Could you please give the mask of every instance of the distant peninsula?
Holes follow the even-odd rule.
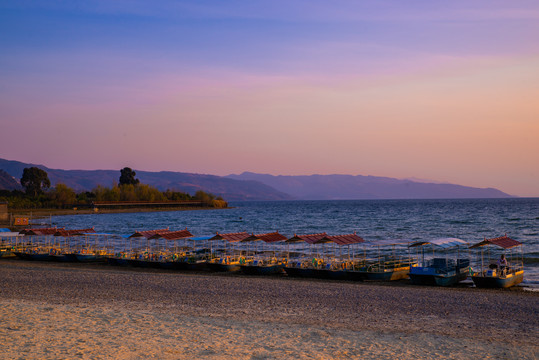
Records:
[[[478,188],[452,184],[428,183],[424,182],[383,177],[355,175],[331,175],[279,176],[247,172],[237,175],[220,176],[167,171],[159,172],[149,172],[136,169],[139,180],[162,191],[169,189],[193,194],[197,191],[203,190],[224,198],[228,201],[297,200],[319,200],[404,199],[441,199],[464,198],[508,198],[512,196],[494,188]],[[109,186],[118,180],[118,170],[71,170],[51,169],[43,165],[30,164],[11,160],[0,159],[0,188],[11,190],[20,186],[17,182],[21,177],[24,168],[35,166],[47,171],[52,186],[58,183],[62,183],[78,191],[88,191],[99,185]]]
[[[452,184],[440,183],[430,183],[422,181],[405,180],[385,177],[355,175],[332,175],[278,176],[245,172],[239,175],[229,175],[228,178],[239,180],[248,180],[261,182],[282,192],[289,194],[295,198],[305,200],[337,200],[360,199],[442,199],[465,198],[507,198],[514,197],[495,188],[478,188]]]

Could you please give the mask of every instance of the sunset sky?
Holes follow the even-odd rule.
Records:
[[[10,1],[0,0],[0,158],[64,169],[119,169],[127,165],[138,170],[191,172],[221,175],[248,171],[278,175],[344,174],[426,179],[478,187],[493,187],[517,196],[539,196],[539,1],[367,1],[277,0],[255,1]]]

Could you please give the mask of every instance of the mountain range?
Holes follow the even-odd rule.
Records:
[[[447,198],[505,198],[511,196],[499,190],[491,188],[478,188],[452,184],[431,183],[383,177],[355,175],[316,175],[296,176],[270,175],[247,172],[237,175],[220,176],[166,171],[153,172],[134,170],[141,183],[148,184],[162,190],[169,189],[193,194],[198,190],[203,190],[222,197],[228,201],[263,200],[323,200],[346,199],[424,199]],[[110,186],[118,182],[121,170],[71,170],[51,169],[44,166],[9,160],[0,159],[0,180],[0,189],[21,189],[17,182],[21,177],[24,168],[34,166],[46,171],[53,187],[56,183],[63,183],[77,191],[88,191],[99,185]]]
[[[358,199],[424,199],[457,198],[502,198],[511,196],[499,190],[491,188],[478,188],[442,183],[429,183],[410,180],[406,180],[384,177],[353,175],[336,175],[278,176],[245,172],[240,175],[229,175],[228,178],[239,180],[245,180],[258,181],[297,198],[305,200],[335,200]]]

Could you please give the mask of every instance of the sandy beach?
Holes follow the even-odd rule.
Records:
[[[0,337],[3,341],[2,359],[48,359],[71,358],[98,359],[186,359],[199,358],[222,359],[275,359],[286,358],[313,359],[369,359],[380,358],[403,359],[536,359],[539,352],[539,293],[514,290],[486,290],[463,288],[420,287],[402,283],[390,285],[382,284],[301,280],[280,277],[262,278],[225,274],[177,273],[161,271],[124,269],[103,265],[59,264],[2,260],[0,266]]]

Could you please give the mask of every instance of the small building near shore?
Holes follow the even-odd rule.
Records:
[[[7,223],[9,222],[8,203],[9,202],[0,202],[0,223]]]

